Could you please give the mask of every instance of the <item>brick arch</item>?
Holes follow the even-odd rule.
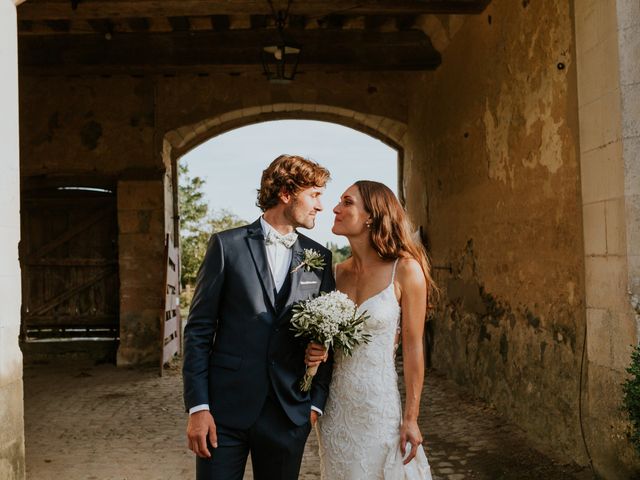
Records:
[[[251,107],[226,112],[198,122],[171,130],[164,134],[164,153],[169,155],[172,160],[182,156],[195,147],[216,136],[235,129],[250,125],[267,121],[288,119],[325,121],[342,125],[372,136],[398,151],[400,159],[408,126],[403,122],[378,115],[366,114],[349,109],[327,105],[288,103],[278,103]]]

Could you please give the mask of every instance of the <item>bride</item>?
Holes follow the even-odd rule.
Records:
[[[424,371],[422,339],[428,296],[433,288],[428,261],[422,246],[412,239],[409,224],[402,207],[391,190],[380,182],[358,181],[346,190],[334,210],[335,218],[333,233],[347,236],[353,256],[336,267],[336,286],[357,304],[360,313],[366,311],[365,331],[371,334],[371,341],[354,349],[353,356],[347,357],[336,351],[331,387],[324,413],[318,423],[322,480],[420,480],[431,479],[430,469],[422,447],[422,436],[417,423]],[[398,387],[394,358],[401,338],[407,401],[403,413]],[[309,344],[305,361],[310,367],[327,359],[327,351],[321,345]]]

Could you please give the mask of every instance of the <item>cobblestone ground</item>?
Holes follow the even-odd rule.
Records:
[[[155,370],[139,370],[117,369],[111,365],[85,366],[75,364],[26,366],[24,372],[27,473],[28,480],[144,480],[193,479],[194,460],[186,445],[184,432],[186,417],[182,407],[180,374],[177,368],[169,369],[161,379]],[[493,410],[480,402],[471,401],[451,383],[431,371],[427,376],[420,426],[425,437],[425,445],[435,479],[448,480],[531,480],[592,479],[589,473],[573,465],[563,465],[538,452],[527,443],[519,430],[503,421]],[[316,437],[313,431],[309,438],[300,477],[304,480],[319,479]],[[244,480],[252,479],[250,465]]]

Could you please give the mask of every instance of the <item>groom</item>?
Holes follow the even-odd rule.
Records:
[[[306,344],[294,336],[289,326],[292,306],[298,301],[335,289],[331,269],[331,254],[325,247],[294,231],[298,227],[313,228],[316,214],[322,210],[320,198],[329,179],[329,171],[313,162],[298,156],[281,155],[263,172],[257,203],[264,214],[252,224],[212,235],[200,269],[184,335],[184,401],[189,414],[187,434],[190,449],[196,453],[196,480],[242,480],[248,454],[251,453],[255,480],[297,480],[305,443],[311,427],[324,407],[331,375],[331,361],[324,363],[319,369],[310,392],[300,392],[299,383],[305,372],[304,355]],[[324,268],[310,268],[304,264],[305,249],[312,249],[322,254],[325,264]]]

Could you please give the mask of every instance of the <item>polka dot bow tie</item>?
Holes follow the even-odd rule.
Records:
[[[274,245],[279,243],[288,249],[292,248],[297,239],[298,235],[294,232],[284,235],[282,235],[274,231],[270,231],[267,236],[265,240],[265,245]]]

